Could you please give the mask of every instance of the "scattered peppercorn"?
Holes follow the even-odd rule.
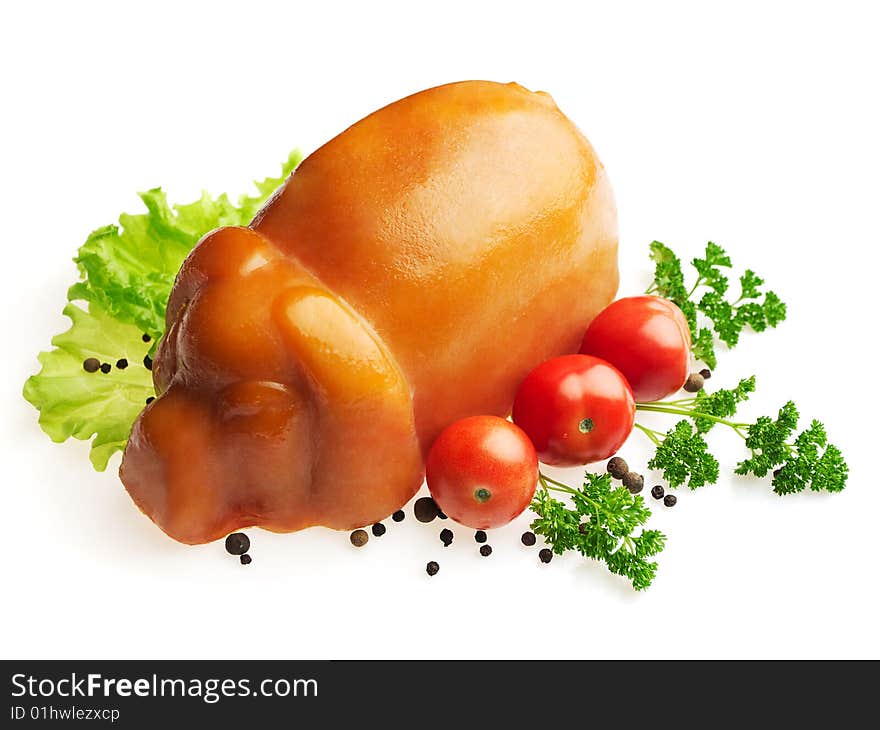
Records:
[[[521,539],[522,544],[529,547],[536,545],[536,537],[534,533],[530,531],[527,531],[522,534]]]
[[[636,494],[642,491],[644,484],[644,479],[642,475],[635,472],[629,471],[623,476],[622,481],[625,487],[629,490],[631,494]]]
[[[365,530],[361,529],[358,529],[353,531],[350,535],[350,541],[352,545],[359,548],[365,545],[369,541],[369,536]]]
[[[242,565],[248,565],[252,562],[252,558],[249,554],[245,553],[240,556],[240,561]]]
[[[148,405],[155,400],[155,397],[153,396],[149,396],[151,397],[146,398],[146,404]]]
[[[377,523],[373,525],[371,529],[372,533],[375,537],[379,537],[383,536],[386,532],[386,527],[381,523]]]
[[[86,358],[83,362],[83,368],[86,372],[90,373],[94,373],[99,369],[101,365],[100,361],[97,358],[92,357]]]
[[[487,544],[481,546],[479,550],[481,556],[486,557],[490,556],[492,553],[492,547]]]
[[[434,520],[438,515],[439,510],[434,500],[430,497],[422,497],[415,502],[414,507],[414,513],[417,520],[423,523],[428,523]]]
[[[101,372],[105,374],[109,373],[111,370],[111,365],[108,363],[101,363],[100,368]]]
[[[539,558],[541,562],[547,564],[552,560],[553,554],[550,549],[544,548],[539,551]]]
[[[704,383],[704,377],[699,373],[691,373],[688,377],[683,387],[686,392],[695,393],[703,389]]]
[[[227,552],[233,555],[242,555],[248,552],[250,548],[250,542],[249,538],[246,534],[239,532],[228,535],[225,541],[225,548]]]
[[[669,494],[664,497],[663,502],[666,507],[673,507],[677,502],[676,496],[672,494]]]
[[[439,571],[439,564],[434,561],[429,561],[426,566],[426,571],[429,576],[435,576]]]
[[[776,468],[778,469],[774,469],[772,473],[773,477],[778,477],[782,470],[780,469],[782,468]]]
[[[660,485],[656,485],[651,489],[651,493],[652,497],[658,500],[664,497],[664,488]]]
[[[392,520],[395,522],[402,522],[405,518],[405,512],[402,510],[396,510],[392,515]]]
[[[474,538],[477,543],[485,543],[487,540],[487,533],[483,530],[479,530],[475,532]]]
[[[614,457],[607,463],[607,472],[617,479],[622,479],[629,470],[629,468],[625,460],[620,457]]]
[[[444,528],[440,533],[439,538],[446,548],[453,542],[454,535],[452,531],[446,528]]]
[[[144,367],[149,370],[152,370],[152,366],[153,362],[149,355],[145,355],[143,361]]]
[[[437,518],[443,520],[447,520],[448,518],[446,514],[438,507],[437,510]]]
[[[117,360],[116,365],[117,369],[123,369],[127,368],[128,364],[128,363],[127,359],[123,358]]]
[[[589,523],[585,522],[581,522],[578,526],[578,530],[579,534],[583,535],[586,534],[587,524]]]
[[[145,333],[142,336],[142,341],[146,343],[150,342],[151,341],[151,337],[149,334]]]
[[[706,380],[710,379],[712,375],[711,370],[707,369],[709,368],[705,368],[701,370],[700,369],[699,374],[704,378],[702,379]]]

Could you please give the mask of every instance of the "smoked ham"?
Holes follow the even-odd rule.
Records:
[[[590,144],[548,95],[511,84],[471,81],[433,88],[402,99],[362,119],[306,158],[247,228],[225,227],[206,234],[183,264],[167,306],[167,329],[152,369],[158,396],[137,418],[120,468],[121,479],[139,508],[170,536],[185,543],[206,543],[247,525],[288,532],[316,525],[348,530],[381,520],[408,502],[422,483],[424,455],[442,428],[461,417],[479,414],[508,415],[518,384],[535,365],[553,356],[576,351],[589,321],[613,298],[618,284],[616,211],[608,179]]]

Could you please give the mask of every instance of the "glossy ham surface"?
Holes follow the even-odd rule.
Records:
[[[472,81],[437,87],[400,100],[364,118],[309,156],[246,228],[222,228],[208,234],[193,251],[178,275],[167,309],[167,329],[153,369],[159,397],[138,417],[124,455],[120,476],[137,505],[170,536],[185,543],[209,542],[247,525],[288,532],[317,524],[347,530],[380,520],[407,502],[422,484],[424,455],[442,428],[460,417],[481,414],[508,415],[518,383],[539,361],[577,349],[588,323],[614,296],[618,284],[616,212],[608,179],[590,144],[546,94],[530,92],[517,85]]]

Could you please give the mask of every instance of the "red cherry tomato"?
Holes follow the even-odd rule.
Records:
[[[631,386],[635,399],[641,403],[660,400],[681,388],[687,379],[690,360],[691,336],[685,316],[675,304],[663,298],[652,296],[639,296],[617,300],[600,312],[587,329],[580,352],[604,359],[619,369]]]
[[[505,525],[523,512],[532,500],[538,479],[538,462],[534,447],[522,430],[507,420],[493,416],[475,416],[460,420],[447,427],[432,445],[426,461],[427,483],[433,498],[447,516],[462,524],[475,529],[486,529]]]
[[[556,357],[541,364],[528,375],[518,390],[513,408],[513,420],[529,436],[542,463],[562,466],[581,465],[605,459],[618,451],[632,430],[635,416],[635,404],[630,387],[620,372],[610,364],[596,357],[579,354]]]

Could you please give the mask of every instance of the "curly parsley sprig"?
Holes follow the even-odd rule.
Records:
[[[755,390],[755,380],[754,376],[741,380],[734,389],[716,391],[710,394],[700,390],[693,398],[637,404],[638,410],[683,416],[691,420],[681,420],[664,434],[640,424],[635,424],[657,447],[656,453],[648,463],[649,468],[660,470],[672,488],[685,484],[692,489],[717,482],[719,474],[719,462],[709,451],[704,435],[717,424],[727,426],[744,440],[750,456],[737,464],[735,474],[763,477],[772,471],[773,492],[782,495],[803,491],[807,487],[814,491],[838,492],[844,489],[848,475],[848,467],[839,449],[828,441],[824,425],[816,420],[794,437],[799,418],[798,408],[790,400],[779,411],[776,419],[762,415],[754,423],[733,421],[738,407]]]
[[[656,574],[657,563],[647,559],[662,551],[667,537],[657,530],[640,529],[652,514],[641,496],[631,494],[625,487],[613,488],[609,474],[600,475],[587,472],[582,488],[575,489],[540,473],[538,488],[530,508],[539,516],[531,523],[531,530],[543,536],[556,554],[561,554],[569,550],[575,550],[586,557],[605,562],[611,572],[628,578],[636,590],[643,590],[650,586]],[[572,506],[551,496],[550,491],[567,495]]]
[[[726,271],[733,266],[725,250],[713,242],[707,242],[704,256],[692,259],[691,263],[698,276],[690,289],[686,285],[681,261],[671,249],[661,242],[655,241],[650,244],[650,255],[655,264],[654,280],[646,293],[662,296],[674,302],[684,313],[690,327],[694,357],[712,368],[716,368],[715,336],[732,348],[738,343],[741,332],[747,326],[757,332],[776,326],[786,318],[786,306],[773,291],[761,292],[765,281],[750,269],[739,277],[739,296],[734,300],[727,297],[730,282]]]

